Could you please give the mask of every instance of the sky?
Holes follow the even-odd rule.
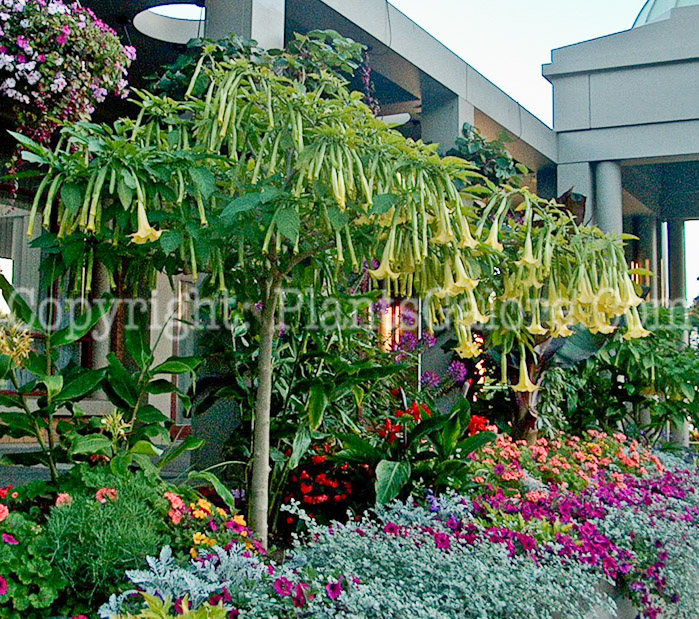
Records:
[[[552,49],[569,45],[582,41],[629,29],[646,0],[404,0],[389,0],[392,4],[430,33],[547,124],[552,126],[552,97],[550,84],[541,76],[541,65],[550,61]]]
[[[541,76],[541,65],[550,62],[552,49],[630,29],[646,0],[392,0],[388,0],[395,6],[548,125],[552,126],[552,92],[550,84]],[[686,223],[687,296],[690,301],[699,295],[699,221]]]

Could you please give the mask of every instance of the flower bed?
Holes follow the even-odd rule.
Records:
[[[287,509],[305,523],[306,531],[284,562],[274,562],[247,544],[235,543],[203,553],[188,566],[175,565],[166,549],[160,562],[150,561],[151,571],[128,574],[141,593],[172,602],[172,617],[186,605],[211,613],[218,604],[228,617],[285,618],[309,616],[378,619],[394,615],[420,618],[580,618],[615,615],[615,603],[605,590],[631,599],[642,618],[693,618],[699,605],[699,497],[694,489],[699,483],[699,473],[671,459],[668,469],[658,457],[620,435],[612,436],[592,432],[582,439],[525,445],[500,436],[491,451],[471,459],[477,475],[488,467],[488,480],[469,496],[428,494],[426,503],[398,502],[356,520],[324,526],[304,515],[297,503]],[[153,598],[137,598],[132,591],[102,608],[101,617],[138,617],[154,604]],[[500,460],[522,473],[515,479],[504,478]]]

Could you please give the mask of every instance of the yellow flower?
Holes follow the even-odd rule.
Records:
[[[648,337],[651,333],[643,327],[636,307],[633,307],[626,312],[627,322],[627,330],[623,337],[626,340],[636,339]]]
[[[454,283],[454,287],[461,291],[466,291],[473,290],[477,287],[479,280],[471,278],[467,273],[460,255],[458,252],[454,261],[455,270],[457,277]]]
[[[245,518],[242,515],[238,514],[233,517],[233,522],[243,527],[247,526]]]
[[[195,532],[193,535],[193,543],[196,545],[201,545],[205,543],[207,539],[206,535],[200,532]]]
[[[435,296],[442,299],[448,296],[455,296],[459,293],[455,286],[452,271],[448,262],[444,262],[444,279],[442,287],[435,292]]]
[[[497,218],[493,221],[487,240],[483,243],[495,251],[499,252],[503,252],[503,245],[499,242],[498,238],[499,228],[499,219]]]
[[[637,294],[633,282],[627,273],[621,283],[621,291],[620,295],[622,303],[629,307],[637,308],[643,301]]]
[[[225,519],[228,515],[226,511],[224,509],[220,508],[216,508],[216,512],[220,517]]]
[[[540,267],[541,261],[533,255],[533,250],[531,236],[528,231],[525,242],[525,247],[523,255],[521,259],[515,262],[519,266],[524,266],[532,268]]]
[[[381,262],[378,268],[373,270],[368,271],[373,278],[381,281],[387,279],[397,279],[400,275],[392,270],[390,264],[390,257],[394,236],[393,232],[392,232],[384,249]]]
[[[143,203],[139,201],[137,210],[138,216],[138,231],[130,235],[132,243],[139,244],[144,244],[154,242],[158,240],[162,234],[162,230],[157,230],[150,226]]]
[[[467,294],[470,306],[468,310],[464,315],[463,320],[466,324],[486,324],[490,319],[490,315],[485,315],[481,313],[478,307],[474,292],[471,289]]]
[[[190,556],[194,559],[196,559],[198,556],[198,550],[195,548],[191,548],[190,551]]]
[[[197,501],[198,506],[203,510],[206,511],[211,512],[213,507],[212,503],[202,498]]]
[[[209,514],[206,512],[200,509],[195,509],[192,514],[194,518],[203,520],[207,520],[209,518]]]
[[[459,248],[466,249],[464,248],[473,249],[477,247],[478,243],[472,235],[468,220],[462,215],[457,219],[458,229],[460,233],[461,240],[459,244]]]
[[[515,392],[524,392],[533,393],[541,389],[530,380],[526,364],[526,358],[524,354],[522,354],[520,362],[519,380],[518,384],[512,387]]]
[[[481,355],[482,351],[478,343],[473,337],[469,327],[459,324],[457,327],[457,337],[459,345],[454,351],[462,358],[475,358]]]

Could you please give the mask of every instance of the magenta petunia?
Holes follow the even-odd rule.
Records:
[[[327,584],[325,588],[327,594],[330,599],[334,601],[339,598],[343,591],[341,580],[336,582],[332,582]]]
[[[19,541],[12,535],[7,533],[3,533],[2,538],[4,542],[5,543],[9,545],[18,545]]]
[[[8,587],[6,579],[4,577],[0,576],[0,597],[4,596],[6,595],[8,591]]]

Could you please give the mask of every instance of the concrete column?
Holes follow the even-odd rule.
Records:
[[[671,303],[686,303],[686,279],[685,256],[685,244],[684,221],[680,219],[673,219],[668,221],[668,238],[669,254],[668,258],[669,276],[669,294]]]
[[[596,189],[596,202],[595,206],[596,224],[601,230],[607,233],[619,235],[623,233],[623,201],[621,166],[618,162],[601,162],[597,164],[595,173]]]
[[[475,108],[468,101],[454,94],[446,100],[431,104],[430,99],[424,99],[424,104],[421,123],[422,133],[422,140],[426,143],[440,143],[440,152],[445,153],[455,146],[456,138],[461,136],[464,123],[474,124]]]
[[[283,48],[285,43],[285,12],[286,0],[206,0],[206,17],[205,34],[207,38],[216,39],[224,38],[233,33],[244,38],[256,40],[261,47],[266,49],[275,48]]]
[[[112,314],[111,312],[98,323],[93,331],[92,335],[91,354],[92,352],[91,367],[94,369],[99,369],[107,366],[107,357],[111,351],[111,324]],[[110,286],[109,275],[106,267],[101,263],[97,263],[93,284],[93,289],[94,297],[98,299],[103,295],[110,292]]]
[[[587,224],[594,221],[594,179],[592,167],[591,163],[583,162],[584,163],[564,164],[559,165],[557,171],[557,197],[561,196],[572,188],[574,193],[580,194],[586,196],[586,209],[584,223]]]
[[[659,287],[660,279],[658,249],[657,218],[653,216],[640,216],[638,222],[639,250],[639,259],[642,267],[645,260],[649,261],[649,269],[653,272],[654,276],[650,279],[650,298],[653,303],[657,303],[660,295]]]

